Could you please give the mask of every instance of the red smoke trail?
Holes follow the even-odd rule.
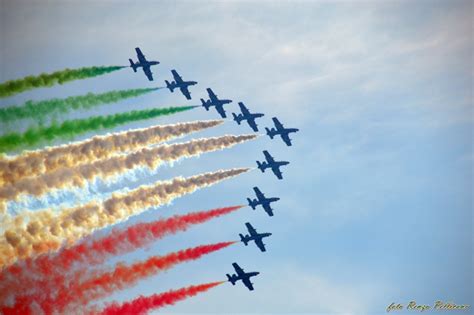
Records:
[[[32,315],[35,313],[34,312],[31,308],[30,302],[28,298],[24,297],[19,297],[21,298],[16,299],[15,304],[11,306],[4,305],[4,303],[0,304],[0,314],[7,315]]]
[[[215,244],[203,245],[171,253],[164,256],[154,256],[144,261],[141,261],[128,266],[119,263],[113,270],[105,272],[94,272],[91,276],[87,276],[83,271],[77,271],[74,276],[66,278],[64,283],[49,290],[46,288],[43,290],[38,290],[34,293],[30,295],[21,295],[17,300],[17,306],[20,300],[22,304],[33,305],[35,302],[45,314],[64,313],[67,308],[71,310],[86,305],[91,301],[105,297],[117,290],[123,289],[131,286],[135,284],[140,280],[171,268],[178,264],[198,259],[203,256],[230,246],[237,242],[223,242]]]
[[[154,310],[168,305],[172,305],[177,302],[204,292],[225,282],[224,280],[220,282],[215,282],[204,284],[191,286],[177,290],[173,290],[159,294],[152,295],[147,297],[141,296],[129,302],[126,302],[122,304],[114,303],[103,309],[100,314],[105,315],[135,314],[143,314],[151,310]]]
[[[147,245],[156,240],[180,231],[184,231],[192,225],[203,223],[209,220],[235,211],[244,206],[233,206],[231,207],[219,208],[206,211],[194,212],[184,215],[177,215],[169,218],[146,223],[140,223],[121,230],[115,228],[109,235],[99,239],[85,242],[69,248],[65,248],[57,254],[40,256],[35,259],[26,259],[4,269],[0,274],[0,304],[4,303],[8,296],[25,293],[25,290],[43,290],[53,284],[58,285],[64,281],[66,273],[73,267],[74,263],[86,263],[88,268],[91,265],[100,264],[112,255],[123,254]]]
[[[123,230],[114,230],[109,235],[98,240],[72,247],[63,251],[60,255],[61,257],[55,263],[56,271],[58,266],[65,269],[69,269],[74,262],[101,263],[109,256],[126,253],[145,246],[158,239],[162,238],[167,235],[173,234],[179,231],[185,231],[190,225],[203,223],[209,220],[232,212],[244,206],[233,206],[231,207],[221,208],[205,211],[191,213],[184,215],[177,215],[163,220],[159,220],[148,223],[139,223],[127,228]]]
[[[129,287],[135,284],[140,280],[153,275],[157,273],[171,268],[178,264],[198,259],[203,256],[230,246],[237,242],[223,242],[215,244],[203,245],[171,253],[164,256],[154,256],[144,261],[127,266],[119,264],[111,271],[96,275],[84,280],[84,274],[78,272],[67,288],[60,289],[60,296],[54,300],[41,303],[43,309],[53,308],[57,311],[61,312],[68,306],[83,305],[93,300],[105,297],[115,291]]]

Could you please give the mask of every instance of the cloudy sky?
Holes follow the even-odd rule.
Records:
[[[135,217],[120,226],[174,214],[244,203],[256,184],[269,196],[281,196],[272,218],[248,208],[159,242],[148,248],[117,259],[129,262],[195,245],[237,239],[248,220],[260,231],[274,233],[266,242],[268,251],[262,254],[256,247],[239,244],[143,281],[133,288],[119,292],[107,300],[126,300],[191,284],[225,279],[225,274],[232,271],[231,263],[236,261],[249,271],[258,270],[254,293],[228,283],[199,296],[160,311],[172,313],[382,313],[390,303],[416,301],[427,304],[440,300],[473,305],[473,295],[473,122],[473,48],[472,1],[414,1],[340,2],[311,1],[87,1],[49,2],[0,0],[0,81],[67,68],[96,65],[128,65],[128,58],[135,58],[134,48],[140,46],[148,58],[162,62],[153,69],[158,83],[149,83],[143,74],[127,69],[102,77],[28,92],[0,101],[0,107],[28,101],[111,90],[162,85],[174,68],[185,78],[200,82],[191,89],[193,100],[187,101],[179,94],[161,90],[139,98],[57,118],[61,120],[144,108],[197,104],[211,86],[218,95],[236,101],[228,107],[237,111],[236,100],[244,102],[251,110],[266,113],[259,126],[269,126],[274,115],[287,126],[301,128],[291,148],[265,137],[224,151],[208,154],[161,168],[153,178],[142,179],[131,186],[156,180],[232,167],[253,167],[265,148],[277,158],[292,161],[284,170],[284,181],[257,170],[180,199],[172,204]],[[164,123],[218,118],[218,114],[200,108],[182,114],[123,126],[115,131]],[[193,136],[249,133],[251,129],[229,121],[220,127]],[[5,126],[2,131],[27,128],[28,120],[16,126]]]

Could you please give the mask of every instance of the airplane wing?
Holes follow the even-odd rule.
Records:
[[[223,105],[216,105],[215,107],[217,111],[221,116],[222,118],[226,118],[226,113],[223,107]]]
[[[171,70],[173,76],[176,83],[178,84],[183,82],[182,77],[178,74],[176,70]],[[184,92],[183,93],[184,95]]]
[[[236,263],[232,263],[232,265],[234,268],[237,274],[240,275],[244,274],[244,270]]]
[[[137,55],[137,57],[140,63],[142,63],[146,62],[146,59],[144,55],[141,51],[140,48],[136,47],[138,48],[135,48]]]
[[[250,223],[246,222],[248,223],[245,223],[246,226],[251,235],[253,235],[257,234],[257,232]]]
[[[265,204],[263,205],[262,205],[265,211],[269,216],[273,216],[273,211],[269,204]]]
[[[209,88],[207,88],[207,91],[210,99],[212,103],[216,103],[218,100],[218,99],[215,93]]]
[[[263,152],[266,159],[269,164],[271,164],[275,162],[273,158],[268,151],[264,150]]]
[[[291,140],[289,137],[289,134],[287,133],[282,133],[281,136],[282,140],[284,141],[286,145],[290,146],[292,145]]]
[[[276,117],[273,117],[272,119],[274,123],[276,128],[279,130],[284,129],[284,127],[279,121]]]
[[[238,104],[242,113],[245,116],[249,115],[250,113],[249,111],[242,102],[239,102]]]
[[[272,166],[272,170],[278,179],[282,179],[282,173],[279,168],[278,166],[274,166],[273,168]]]
[[[252,119],[248,119],[247,121],[249,125],[252,129],[252,130],[256,132],[258,131],[258,127],[256,123],[254,118],[250,118]]]
[[[259,249],[263,252],[267,251],[266,250],[265,245],[262,240],[261,238],[257,238],[256,240],[255,238],[255,242]]]
[[[260,191],[258,187],[254,187],[253,189],[256,195],[259,200],[264,199],[265,199],[265,198],[264,194]]]
[[[191,94],[188,89],[187,87],[180,87],[180,89],[183,94],[186,98],[186,99],[190,100],[191,98]]]
[[[247,288],[252,291],[253,289],[254,291],[254,289],[249,277],[244,277],[246,278],[242,278],[242,281]]]
[[[143,70],[149,81],[153,81],[153,77],[152,72],[150,68],[150,66],[145,66],[144,65]]]

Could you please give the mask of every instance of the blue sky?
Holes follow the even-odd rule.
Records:
[[[272,218],[249,208],[156,243],[148,249],[119,258],[128,262],[191,246],[235,239],[244,229],[244,222],[250,221],[260,231],[274,233],[267,241],[267,253],[240,244],[151,278],[108,299],[125,300],[186,285],[223,279],[235,260],[248,270],[259,270],[254,293],[228,283],[202,295],[160,311],[169,313],[383,313],[390,303],[414,300],[431,305],[436,299],[474,305],[472,257],[473,125],[472,2],[450,1],[319,2],[315,1],[231,1],[49,2],[0,1],[0,81],[66,68],[96,65],[127,65],[127,59],[134,56],[134,47],[140,46],[148,58],[160,60],[161,64],[153,69],[159,85],[170,78],[170,69],[177,69],[184,78],[200,82],[191,89],[193,100],[161,90],[139,98],[58,118],[63,119],[171,105],[197,104],[206,95],[205,88],[212,87],[219,96],[244,102],[250,109],[267,114],[259,126],[269,126],[274,115],[287,126],[300,128],[291,148],[265,137],[233,148],[176,163],[173,167],[163,167],[153,179],[163,179],[232,167],[253,166],[265,148],[275,156],[292,162],[284,171],[284,181],[255,171],[180,199],[167,206],[133,218],[121,226],[173,214],[239,204],[252,194],[251,186],[258,185],[265,193],[282,197]],[[154,86],[142,75],[127,69],[102,77],[28,92],[0,101],[1,107],[27,101],[119,89]],[[177,115],[128,125],[115,130],[172,122],[219,118],[217,114],[200,109]],[[229,121],[220,127],[194,135],[200,137],[215,135],[248,133],[252,130]],[[4,126],[5,130],[26,128],[28,120],[17,126]],[[237,110],[236,101],[230,107]]]

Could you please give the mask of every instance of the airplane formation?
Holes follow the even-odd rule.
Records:
[[[243,102],[238,102],[240,113],[232,113],[233,120],[239,125],[245,120],[254,133],[259,131],[256,119],[264,116],[264,113],[253,113],[245,106]],[[285,128],[283,124],[275,117],[271,118],[275,127],[265,127],[266,135],[273,139],[278,135],[287,146],[292,146],[292,141],[288,134],[299,132],[298,128]],[[284,179],[280,167],[290,164],[290,161],[276,161],[272,155],[266,150],[263,150],[265,161],[256,161],[258,169],[263,173],[269,168],[279,180]],[[208,112],[212,106],[222,118],[228,118],[224,106],[233,102],[229,99],[219,99],[211,88],[206,88],[209,100],[200,99],[203,106]],[[247,198],[248,204],[254,211],[259,204],[270,217],[274,215],[271,203],[276,202],[281,199],[277,197],[267,198],[258,187],[253,187],[257,199]],[[250,291],[254,290],[253,284],[250,280],[251,277],[257,276],[260,272],[246,272],[235,261],[232,265],[235,271],[232,275],[226,274],[228,281],[234,286],[239,279]],[[265,244],[263,243],[263,239],[272,235],[272,233],[258,233],[256,229],[248,222],[245,224],[249,234],[245,235],[239,234],[241,242],[247,247],[252,240],[262,252],[266,252]],[[191,100],[191,93],[188,88],[199,83],[195,81],[184,81],[175,69],[171,70],[174,81],[170,82],[165,80],[166,87],[173,93],[175,89],[179,89],[187,100]],[[137,46],[136,51],[138,60],[135,64],[132,59],[129,59],[131,67],[135,73],[140,66],[149,81],[153,81],[153,75],[151,71],[151,66],[160,64],[160,61],[148,61]]]

